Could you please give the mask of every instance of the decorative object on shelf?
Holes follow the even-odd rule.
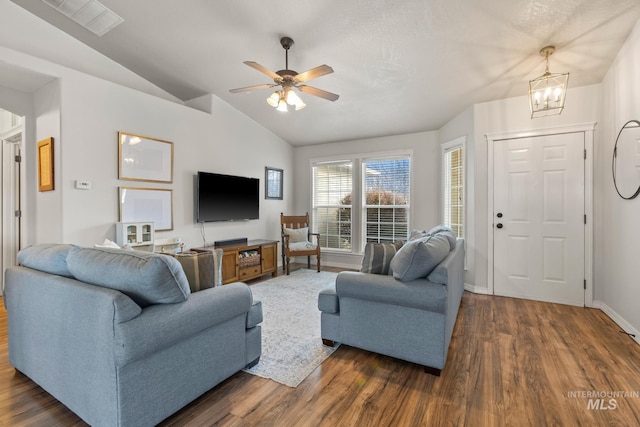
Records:
[[[42,140],[37,143],[38,159],[38,190],[41,192],[54,190],[54,157],[53,146],[54,138],[50,137]]]
[[[150,252],[154,251],[154,222],[118,222],[116,225],[116,242],[119,247],[145,251]]]
[[[339,95],[313,87],[301,84],[312,79],[333,73],[333,69],[327,65],[322,65],[301,73],[288,69],[288,52],[295,42],[289,37],[282,37],[280,41],[281,45],[285,51],[285,69],[274,72],[255,62],[251,61],[244,61],[245,64],[265,74],[273,79],[275,83],[270,83],[229,90],[232,93],[249,92],[259,89],[271,88],[279,85],[282,89],[278,89],[267,98],[267,103],[279,111],[288,112],[288,105],[294,106],[296,111],[304,108],[306,105],[293,90],[295,88],[305,93],[331,101],[336,101],[339,97]]]
[[[119,155],[118,174],[118,178],[122,180],[132,180],[154,182],[172,183],[173,171],[173,143],[168,141],[122,132],[118,132],[118,151]]]
[[[181,237],[175,237],[173,238],[159,239],[155,240],[154,245],[154,252],[174,255],[183,253],[185,245]]]
[[[137,222],[146,221],[155,223],[155,231],[165,231],[173,229],[172,208],[172,189],[124,187],[119,187],[119,217],[121,222]]]
[[[265,199],[270,199],[283,200],[283,171],[284,170],[270,167],[265,167]]]
[[[622,199],[629,200],[636,198],[640,193],[640,121],[636,120],[630,120],[620,129],[614,146],[612,158],[612,173],[614,186],[618,194]]]
[[[559,74],[561,73],[550,73],[549,68],[549,56],[555,52],[555,46],[546,46],[540,50],[540,55],[545,57],[546,63],[545,73],[541,76],[529,82],[529,99],[531,114],[531,118],[541,117],[551,115],[561,114],[564,107],[565,97],[568,83],[569,73]]]

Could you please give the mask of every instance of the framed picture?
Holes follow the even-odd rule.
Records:
[[[54,165],[53,146],[54,138],[50,137],[42,140],[37,143],[38,173],[38,190],[41,192],[54,190]]]
[[[173,229],[172,208],[172,189],[166,189],[142,188],[130,187],[119,187],[119,222],[154,222],[154,227],[156,231],[165,231]]]
[[[153,138],[122,132],[118,132],[118,154],[119,158],[118,169],[118,178],[122,180],[131,180],[153,182],[172,183],[173,171],[173,143]]]
[[[272,199],[283,200],[283,171],[284,170],[270,167],[265,167],[265,199]]]

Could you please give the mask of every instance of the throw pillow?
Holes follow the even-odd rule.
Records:
[[[420,230],[412,229],[410,233],[409,240],[414,240],[422,238],[427,236],[428,235],[426,230]]]
[[[403,246],[404,242],[402,241],[398,241],[393,243],[373,243],[371,242],[366,244],[362,264],[361,272],[373,274],[390,274],[390,264],[392,259],[398,250]]]
[[[285,228],[284,230],[285,234],[289,236],[289,243],[305,242],[308,241],[308,227],[304,227],[296,229],[292,228]]]
[[[221,267],[221,262],[220,257],[217,253],[218,251],[223,252],[220,248],[213,252],[187,252],[180,254],[176,254],[175,257],[181,264],[187,278],[191,292],[195,292],[216,286],[222,286]]]
[[[450,251],[450,246],[446,236],[436,235],[426,237],[408,242],[400,248],[392,260],[390,266],[393,271],[393,277],[404,282],[426,277],[438,264],[444,260]]]
[[[66,277],[73,278],[72,274],[69,270],[67,264],[67,257],[69,252],[73,246],[69,244],[37,244],[39,245],[30,246],[20,250],[17,256],[18,263],[22,266],[52,274]]]
[[[306,241],[302,241],[304,242],[299,242],[291,243],[289,246],[290,251],[296,252],[301,251],[311,251],[316,250],[317,246],[316,244]]]
[[[100,248],[90,248],[72,247],[67,257],[67,267],[76,279],[92,284],[121,291],[143,308],[150,305],[165,303],[176,303],[186,301],[190,293],[189,283],[179,262],[171,256],[156,254],[142,251]]]
[[[444,225],[439,225],[426,232],[426,235],[430,236],[434,236],[440,234],[446,237],[450,245],[450,250],[454,249],[456,245],[456,236],[452,229]]]

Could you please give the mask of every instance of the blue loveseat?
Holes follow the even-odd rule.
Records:
[[[428,372],[438,376],[445,365],[448,350],[464,288],[464,241],[456,238],[450,230],[442,227],[436,227],[428,233],[421,232],[398,249],[390,244],[367,244],[362,272],[342,272],[338,274],[335,284],[320,292],[317,305],[321,313],[321,335],[324,343],[331,346],[340,343],[423,365]],[[367,253],[368,249],[375,246],[380,253],[380,260],[372,262]],[[372,272],[366,267],[376,264],[378,271]]]
[[[9,360],[15,368],[29,377],[92,426],[153,426],[236,372],[258,361],[261,351],[261,304],[253,302],[250,288],[242,282],[207,289],[191,294],[183,269],[173,257],[136,251],[76,247],[69,245],[36,245],[19,252],[20,266],[8,268],[5,274],[4,302],[8,317]]]

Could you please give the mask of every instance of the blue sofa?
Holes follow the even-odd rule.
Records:
[[[242,282],[207,289],[191,294],[184,272],[178,261],[169,256],[136,251],[76,247],[69,245],[37,245],[20,251],[18,258],[21,266],[6,269],[3,295],[8,318],[9,360],[16,369],[29,377],[92,426],[153,426],[236,372],[258,362],[261,352],[261,304],[254,303],[249,287]]]
[[[426,371],[438,376],[445,365],[451,338],[464,288],[464,241],[451,235],[438,238],[421,236],[422,240],[417,239],[404,245],[383,268],[382,275],[363,272],[340,272],[334,285],[320,292],[317,306],[321,312],[321,335],[324,343],[331,346],[340,343],[423,365]],[[423,250],[427,255],[423,257],[415,254]],[[434,260],[429,251],[438,253]],[[419,250],[410,253],[415,247]],[[369,264],[366,259],[363,265]]]

